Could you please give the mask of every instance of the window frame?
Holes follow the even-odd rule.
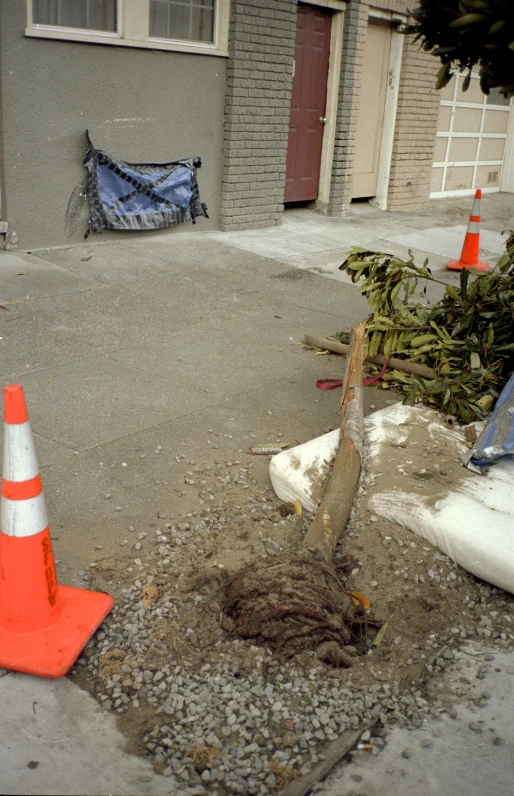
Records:
[[[181,52],[228,57],[228,30],[230,6],[230,0],[215,0],[214,21],[214,40],[212,44],[201,42],[155,38],[149,36],[150,12],[150,0],[116,0],[117,31],[102,31],[38,24],[33,22],[33,0],[27,0],[27,26],[25,30],[25,37],[55,40],[74,41],[86,43],[145,49]]]

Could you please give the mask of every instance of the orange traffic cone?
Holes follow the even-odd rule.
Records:
[[[481,271],[489,271],[489,263],[479,261],[480,217],[480,202],[482,194],[481,189],[477,189],[462,250],[461,255],[459,260],[450,260],[447,266],[448,270],[458,270],[474,268]]]
[[[62,677],[69,670],[87,641],[113,607],[114,600],[108,595],[57,584],[51,541],[43,492],[23,391],[19,384],[4,387],[4,409],[5,429],[3,475],[0,510],[0,667],[52,678]]]

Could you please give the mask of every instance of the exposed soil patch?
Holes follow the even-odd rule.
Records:
[[[514,597],[474,578],[433,547],[404,528],[380,520],[368,510],[367,501],[373,487],[363,479],[352,515],[334,561],[342,588],[330,597],[334,622],[339,599],[344,595],[344,612],[358,622],[362,617],[345,590],[362,592],[371,602],[371,614],[380,624],[390,620],[380,646],[373,645],[375,632],[355,638],[348,655],[339,658],[320,644],[340,641],[330,621],[328,637],[313,631],[311,642],[299,644],[295,655],[285,657],[272,620],[257,641],[236,638],[233,624],[222,611],[226,587],[243,568],[257,590],[255,612],[248,603],[242,612],[250,624],[263,618],[258,603],[274,585],[273,566],[284,557],[298,567],[297,550],[312,517],[299,517],[277,499],[268,483],[268,458],[240,454],[238,460],[191,465],[184,461],[184,489],[189,495],[189,510],[178,517],[160,515],[152,519],[147,531],[129,533],[123,558],[98,560],[89,570],[90,586],[105,590],[116,585],[122,595],[114,610],[86,648],[71,676],[95,695],[106,709],[117,711],[131,751],[151,757],[158,771],[213,793],[272,793],[289,778],[314,766],[324,745],[348,726],[358,726],[361,717],[382,718],[374,737],[388,721],[421,723],[430,681],[454,658],[451,650],[470,639],[484,638],[504,648],[513,644]],[[446,476],[441,450],[432,450],[419,481],[437,495]],[[157,585],[158,599],[147,611],[142,605],[142,589],[148,582]],[[397,700],[410,693],[408,715]],[[294,614],[289,615],[286,631],[295,634]],[[437,711],[445,710],[445,695],[438,695]],[[244,763],[237,755],[246,748]]]
[[[227,586],[224,593],[223,608],[225,615],[234,622],[234,630],[240,636],[271,647],[275,651],[289,657],[300,652],[317,650],[321,644],[331,642],[340,647],[351,646],[353,651],[367,652],[368,623],[362,606],[352,596],[344,583],[328,564],[305,549],[297,553],[278,557],[275,562],[249,565],[234,577]]]

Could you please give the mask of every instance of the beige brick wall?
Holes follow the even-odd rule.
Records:
[[[419,44],[413,44],[412,37],[405,37],[402,68],[388,197],[388,210],[420,209],[427,206],[429,198],[432,166],[435,144],[440,101],[439,93],[435,90],[436,75],[439,67],[439,60],[419,49]]]

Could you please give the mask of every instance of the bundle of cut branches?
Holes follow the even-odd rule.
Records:
[[[378,353],[428,365],[438,376],[432,380],[394,370],[387,372],[382,379],[382,387],[394,386],[406,393],[404,404],[421,402],[455,416],[466,423],[484,418],[514,370],[514,231],[506,243],[506,251],[489,273],[461,270],[460,288],[446,284],[444,298],[431,305],[426,296],[426,282],[436,282],[426,259],[422,266],[416,266],[411,251],[406,262],[392,255],[354,248],[340,267],[351,275],[353,282],[363,282],[361,292],[365,294],[373,311],[366,323],[368,342],[367,356],[374,356]],[[347,335],[343,332],[336,336],[344,342]]]

